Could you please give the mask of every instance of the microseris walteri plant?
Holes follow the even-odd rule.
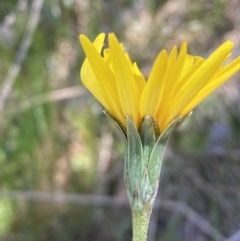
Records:
[[[83,83],[105,108],[107,115],[111,117],[124,133],[127,141],[124,170],[124,181],[132,212],[133,222],[133,241],[146,241],[148,225],[157,191],[165,146],[174,128],[186,118],[197,105],[240,69],[240,57],[226,64],[234,45],[230,40],[225,42],[213,52],[207,59],[197,56],[192,56],[187,53],[187,43],[183,41],[179,50],[175,45],[169,54],[164,48],[157,56],[147,79],[143,76],[136,63],[132,62],[130,56],[124,51],[124,47],[112,32],[108,34],[108,43],[109,47],[104,49],[105,33],[100,33],[93,43],[84,35],[80,35],[80,41],[86,56],[80,72],[80,77]]]

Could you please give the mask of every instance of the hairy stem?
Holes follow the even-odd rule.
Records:
[[[149,207],[144,207],[140,210],[136,210],[132,209],[132,213],[133,233],[133,241],[146,241],[147,239],[147,235],[150,218],[151,214],[152,208],[148,206]]]

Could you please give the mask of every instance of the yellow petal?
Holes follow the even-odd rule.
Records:
[[[209,80],[216,72],[220,67],[223,62],[226,59],[233,47],[233,43],[229,41],[228,41],[223,44],[195,71],[189,78],[185,80],[187,82],[178,91],[174,97],[171,104],[172,104],[171,108],[169,108],[168,115],[168,121],[175,118],[175,117],[181,113],[181,112],[194,97],[207,83]]]
[[[148,80],[144,89],[143,90],[142,95],[140,101],[140,113],[141,117],[145,117],[143,116],[148,115],[155,117],[161,100],[164,88],[166,75],[167,65],[167,54],[166,50],[164,50],[160,52],[155,61],[149,76]]]
[[[177,47],[173,48],[174,57],[172,59],[171,54],[169,58],[168,69],[169,69],[168,74],[166,78],[166,82],[165,86],[162,100],[160,105],[159,108],[158,114],[157,114],[159,122],[163,121],[166,117],[166,114],[172,101],[172,97],[176,89],[178,81],[179,82],[181,75],[181,74],[185,64],[185,60],[187,57],[187,46],[186,42],[183,42],[181,46],[180,52],[178,57],[176,61],[176,59]]]
[[[133,120],[136,125],[138,125],[140,121],[138,108],[140,95],[138,88],[128,61],[124,53],[121,48],[117,39],[113,33],[110,33],[108,36],[111,55],[113,68],[116,80],[117,92],[119,97],[120,103],[122,107],[123,113],[130,116]]]
[[[142,93],[144,86],[145,88],[146,83],[145,79],[143,75],[139,69],[136,63],[134,63],[133,66],[134,77],[137,84],[138,90],[139,88],[139,93]]]
[[[198,68],[199,69],[202,64],[204,63],[205,59],[201,58],[202,57],[197,57],[189,55],[186,55],[186,56],[183,68],[179,82],[177,84],[173,95],[175,96],[178,91],[182,88],[184,88],[189,84],[188,79],[196,72]]]
[[[240,70],[240,58],[238,58],[234,60],[234,61],[227,65],[222,68],[216,74],[209,82],[209,84],[202,89],[193,99],[184,109],[181,113],[182,115],[186,115],[203,100],[208,96],[221,85],[231,77],[237,72]]]
[[[80,40],[83,48],[87,57],[87,61],[85,65],[81,71],[81,77],[84,83],[95,96],[98,96],[98,100],[102,103],[109,113],[121,121],[122,121],[124,117],[118,97],[115,93],[116,93],[116,88],[115,79],[114,75],[109,67],[105,62],[93,44],[89,40],[86,36],[80,34]],[[91,78],[87,75],[87,71],[90,72],[92,71],[95,75],[91,74]],[[89,61],[89,66],[87,65]]]
[[[128,54],[124,52],[124,46],[120,44],[114,34],[108,34],[109,48],[103,51],[103,58],[101,52],[104,41],[104,34],[100,34],[92,44],[85,36],[81,35],[80,40],[87,57],[83,64],[81,71],[81,77],[84,84],[104,106],[108,112],[126,127],[125,115],[129,115],[133,120],[138,128],[142,118],[146,115],[150,115],[158,121],[161,133],[173,119],[179,115],[185,116],[197,105],[212,92],[240,69],[240,57],[229,64],[222,66],[224,62],[231,54],[233,43],[228,41],[223,44],[206,60],[200,57],[187,55],[187,44],[184,42],[177,57],[177,47],[174,47],[168,57],[165,49],[157,56],[147,82],[136,64],[132,62]]]
[[[92,72],[92,70],[90,66],[89,62],[87,58],[85,58],[85,59],[82,66],[80,73],[81,78],[84,85],[88,88],[89,85],[91,80],[92,80],[92,75],[90,78],[89,74],[93,75],[92,74],[87,72]],[[101,52],[103,45],[105,36],[106,35],[102,33],[98,35],[93,43],[93,44],[99,54]],[[81,36],[80,34],[79,39],[81,42]],[[94,77],[95,79],[95,76]]]

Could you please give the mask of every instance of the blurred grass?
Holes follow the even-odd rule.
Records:
[[[122,180],[124,151],[124,140],[113,125],[102,112],[102,108],[83,86],[79,80],[79,71],[84,55],[78,42],[78,34],[83,33],[93,39],[100,32],[114,31],[125,45],[127,50],[147,76],[156,55],[161,48],[169,49],[175,44],[179,45],[183,40],[188,40],[190,53],[206,56],[223,41],[229,38],[236,42],[233,56],[239,55],[239,19],[236,15],[236,11],[239,7],[237,1],[211,0],[150,1],[110,0],[101,1],[93,0],[45,0],[41,14],[41,18],[26,58],[12,90],[5,103],[0,120],[0,190],[9,190],[108,195],[125,199],[125,194]],[[192,208],[203,217],[222,234],[227,237],[239,229],[240,221],[239,199],[240,187],[239,140],[240,142],[239,74],[201,104],[184,124],[176,130],[171,138],[165,157],[165,161],[161,179],[160,198],[181,201]],[[17,200],[1,196],[0,197],[0,240],[26,241],[69,240],[131,240],[131,221],[128,209],[104,207],[95,207],[66,203],[61,205],[42,201]],[[26,27],[32,1],[22,0],[0,1],[0,45],[1,59],[0,63],[1,85],[13,61]],[[180,240],[217,240],[208,236],[180,213],[160,209],[156,219],[157,232],[151,235],[157,240],[175,241]],[[22,103],[36,96],[60,89],[64,90],[74,85],[84,89],[77,97],[35,104],[26,109],[18,108]]]

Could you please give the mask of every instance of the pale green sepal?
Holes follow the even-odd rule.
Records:
[[[153,189],[149,179],[148,173],[148,169],[146,167],[143,174],[143,177],[142,182],[140,188],[140,192],[143,204],[153,204],[153,202],[151,202],[152,198],[154,202],[153,196],[154,197],[155,196],[155,192],[157,191],[153,190]]]
[[[158,185],[159,181],[160,173],[162,164],[163,156],[166,145],[167,142],[172,132],[178,123],[181,121],[182,117],[181,115],[173,120],[159,137],[152,150],[150,157],[149,156],[148,171],[149,179],[153,190],[157,190]]]
[[[156,141],[156,140],[155,122],[151,116],[148,115],[144,117],[142,123],[141,123],[139,132],[142,145],[143,149],[143,168],[146,168],[150,154],[154,145]]]
[[[140,193],[142,200],[144,204],[149,202],[152,198],[155,192],[152,188],[150,182],[148,172],[148,164],[150,155],[155,144],[158,136],[159,131],[157,127],[157,122],[150,116],[148,115],[144,117],[140,126],[139,134],[141,139],[143,151],[143,157],[142,162],[143,170],[142,181],[140,187]]]
[[[116,127],[120,130],[121,134],[126,138],[124,139],[127,139],[126,132],[124,131],[126,131],[118,120],[116,119],[105,110],[103,110],[103,113],[111,119],[112,119]]]
[[[156,122],[151,116],[145,116],[138,131],[134,123],[130,117],[126,115],[127,131],[127,144],[124,169],[124,180],[128,196],[132,210],[140,210],[147,206],[153,206],[153,205],[157,192],[160,174],[165,146],[172,132],[178,123],[182,121],[182,116],[178,117],[170,123],[163,133],[159,136],[158,128],[156,128]]]
[[[143,168],[142,163],[143,157],[143,153],[141,140],[137,129],[136,128],[134,123],[130,117],[126,115],[127,129],[127,141],[126,158],[125,162],[127,162],[125,165],[125,172],[126,177],[124,178],[126,182],[126,187],[131,189],[128,190],[130,197],[130,201],[132,198],[132,205],[134,202],[134,206],[138,207],[142,206],[142,201],[140,195],[140,190],[139,190],[142,179],[143,173]]]
[[[179,121],[176,126],[179,126],[192,115],[193,111],[190,112],[186,115],[182,117]]]

